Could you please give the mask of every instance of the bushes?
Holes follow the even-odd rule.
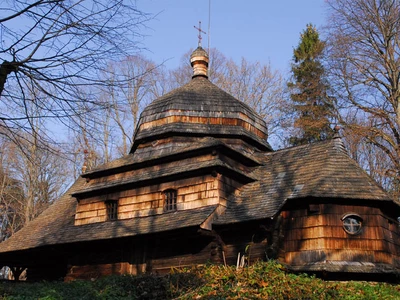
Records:
[[[69,299],[202,299],[317,299],[358,299],[362,298],[373,299],[400,299],[400,286],[381,283],[353,282],[328,282],[306,275],[296,275],[285,272],[284,267],[276,262],[261,262],[252,266],[238,270],[234,267],[227,267],[215,265],[195,267],[181,270],[172,270],[171,274],[164,276],[147,275],[139,276],[112,276],[101,278],[95,281],[77,281],[66,283],[59,282],[25,283],[0,283],[0,299],[40,299],[44,300]]]

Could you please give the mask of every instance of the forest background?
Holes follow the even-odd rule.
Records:
[[[305,144],[330,138],[339,131],[351,156],[398,201],[400,192],[400,58],[400,0],[359,0],[293,1],[281,1],[267,6],[266,1],[242,2],[233,0],[228,9],[222,1],[207,1],[197,4],[188,1],[56,0],[5,0],[0,10],[0,241],[6,239],[39,214],[62,194],[82,172],[129,153],[136,123],[143,108],[153,100],[191,80],[190,54],[198,44],[198,19],[203,20],[202,46],[209,51],[210,59],[209,80],[255,109],[266,121],[269,132],[269,141],[275,149]]]

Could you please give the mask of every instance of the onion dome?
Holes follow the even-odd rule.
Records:
[[[207,53],[200,45],[191,55],[190,59],[191,65],[193,69],[193,78],[197,76],[202,76],[208,78],[208,68],[209,58]]]
[[[199,46],[192,54],[190,59],[193,70],[193,78],[188,84],[176,89],[154,101],[144,109],[140,117],[134,138],[134,142],[131,152],[132,153],[142,144],[156,141],[164,138],[175,137],[212,137],[222,139],[228,144],[233,143],[239,139],[262,151],[267,151],[271,150],[267,140],[268,135],[265,121],[250,107],[219,88],[207,79],[208,63],[208,53]]]

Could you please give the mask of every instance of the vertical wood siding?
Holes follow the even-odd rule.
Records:
[[[288,211],[283,212],[285,232],[283,251],[281,255],[285,262],[292,265],[302,265],[319,262],[328,261],[349,261],[393,264],[399,266],[400,243],[399,234],[399,227],[396,221],[385,216],[379,208],[349,205],[319,204],[319,209],[312,212],[305,208]],[[341,218],[347,213],[359,215],[363,220],[361,233],[356,235],[351,235],[345,232]]]
[[[108,199],[118,200],[118,219],[125,219],[163,213],[163,191],[169,189],[177,189],[177,202],[178,210],[192,209],[204,206],[217,204],[219,203],[225,205],[223,198],[220,202],[219,193],[219,184],[217,178],[210,175],[196,177],[185,179],[128,190],[106,195],[88,198],[80,201],[78,205],[75,217],[75,225],[80,225],[106,221],[106,209],[104,201]]]

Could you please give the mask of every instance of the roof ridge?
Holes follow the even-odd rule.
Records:
[[[268,153],[266,153],[270,155],[276,153],[287,152],[295,150],[300,149],[308,148],[318,146],[324,144],[328,144],[332,142],[332,139],[328,139],[326,140],[318,141],[302,145],[291,146],[280,149],[278,149],[273,152]]]
[[[302,145],[299,145],[287,147],[280,149],[278,149],[273,152],[268,153],[266,154],[272,155],[275,153],[279,153],[292,151],[294,150],[307,148],[311,148],[323,145],[324,144],[331,144],[335,150],[337,150],[347,155],[349,155],[347,149],[342,140],[341,137],[333,137],[333,138],[314,142]]]

